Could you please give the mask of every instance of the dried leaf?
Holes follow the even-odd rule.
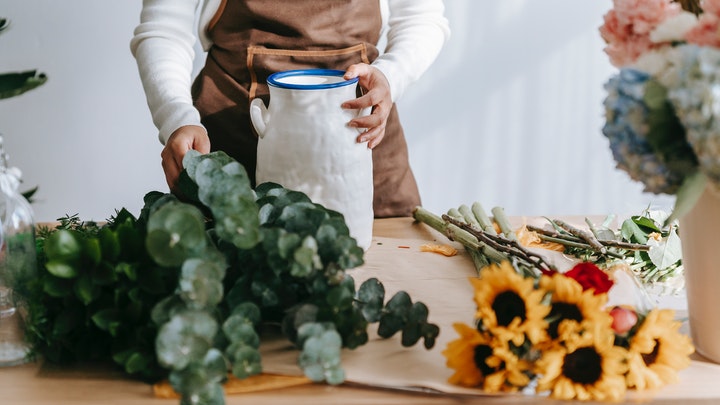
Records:
[[[442,244],[444,245],[438,244],[425,244],[420,246],[420,251],[425,252],[439,253],[445,256],[449,257],[453,256],[457,254],[457,250],[450,245]]]

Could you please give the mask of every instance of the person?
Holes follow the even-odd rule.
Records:
[[[436,59],[450,33],[442,0],[155,0],[144,0],[139,23],[130,42],[131,51],[136,61],[149,108],[162,145],[162,166],[170,189],[175,192],[184,154],[191,148],[203,153],[220,149],[244,165],[254,187],[257,140],[249,116],[249,102],[256,97],[268,98],[267,77],[274,72],[302,68],[323,68],[344,70],[346,79],[357,78],[365,93],[355,99],[344,102],[341,107],[351,109],[373,108],[370,115],[353,119],[347,124],[365,130],[357,139],[372,148],[374,193],[373,208],[376,217],[408,216],[420,200],[417,184],[409,164],[407,145],[395,104],[409,85],[418,79]],[[194,46],[197,37],[207,54],[204,65],[193,81]],[[384,52],[379,52],[378,45],[384,37],[386,42]]]

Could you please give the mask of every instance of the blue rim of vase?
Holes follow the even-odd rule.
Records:
[[[345,72],[341,70],[327,69],[299,69],[297,70],[291,70],[273,73],[268,77],[267,81],[268,85],[280,88],[306,90],[318,90],[336,88],[356,84],[360,80],[356,77],[352,79],[332,83],[312,84],[301,84],[281,82],[280,79],[296,76],[328,76],[343,77]]]

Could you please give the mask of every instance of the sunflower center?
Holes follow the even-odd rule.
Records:
[[[602,366],[601,362],[602,358],[593,347],[584,347],[578,349],[573,352],[566,355],[564,361],[562,368],[563,375],[576,383],[592,385],[599,380],[602,374]]]
[[[656,360],[659,352],[660,342],[659,340],[655,339],[655,343],[652,353],[642,354],[642,356],[644,363],[648,366],[655,363]]]
[[[515,317],[520,317],[521,322],[526,320],[526,309],[524,300],[516,293],[512,291],[504,291],[496,296],[492,304],[492,308],[496,315],[498,324],[502,326],[507,326],[512,322]]]
[[[558,326],[561,321],[567,319],[574,320],[580,323],[583,319],[582,314],[577,305],[563,302],[552,303],[551,310],[549,316],[550,321],[549,323],[548,332],[553,339],[558,338]]]
[[[493,350],[490,346],[486,345],[479,345],[474,347],[474,361],[477,368],[481,371],[482,375],[486,376],[492,374],[495,370],[486,364],[486,359],[492,355]]]

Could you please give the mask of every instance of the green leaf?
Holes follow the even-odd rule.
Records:
[[[158,295],[167,292],[167,289],[165,285],[165,280],[164,280],[160,271],[155,270],[153,271],[140,271],[137,275],[137,281],[138,285],[142,290],[154,295]]]
[[[44,246],[44,251],[49,261],[72,262],[77,262],[81,256],[82,252],[82,246],[78,238],[76,231],[66,230],[61,229],[54,232],[46,239]]]
[[[251,302],[244,302],[232,308],[232,315],[240,316],[244,318],[253,325],[256,326],[260,324],[261,318],[261,312],[257,305]]]
[[[74,291],[77,298],[86,306],[99,297],[101,293],[100,287],[94,284],[92,279],[89,275],[80,276],[74,286]]]
[[[158,264],[169,267],[178,266],[187,258],[199,255],[205,248],[207,241],[205,230],[204,218],[201,212],[193,206],[181,203],[167,203],[150,215],[146,245],[147,251]]]
[[[45,265],[45,266],[49,273],[57,277],[62,278],[69,279],[77,277],[79,273],[77,269],[71,265],[64,262],[53,260],[49,260]]]
[[[666,220],[664,226],[667,226],[677,219],[679,219],[690,211],[695,205],[706,188],[707,178],[703,173],[698,171],[693,174],[685,178],[676,195],[676,199],[674,208],[671,214]]]
[[[254,348],[258,348],[260,344],[260,340],[258,335],[252,324],[247,319],[237,315],[233,315],[227,319],[223,325],[223,331],[228,338],[235,345],[239,344],[244,346],[248,346]]]
[[[389,338],[404,327],[408,319],[409,314],[412,307],[412,303],[408,294],[404,291],[399,291],[389,300],[385,308],[385,313],[383,313],[380,319],[378,327],[378,334],[384,338]]]
[[[10,27],[10,20],[9,20],[6,18],[0,18],[0,33],[4,32],[4,31]]]
[[[87,238],[82,240],[82,247],[83,257],[87,259],[89,262],[84,264],[91,266],[95,266],[101,262],[102,258],[102,254],[101,250],[100,241],[95,238]]]
[[[106,228],[102,228],[98,234],[99,242],[101,250],[102,257],[111,262],[115,261],[118,259],[120,252],[120,245],[119,240],[116,234],[110,228],[104,227]]]
[[[118,310],[114,308],[108,308],[95,312],[91,318],[93,322],[99,329],[110,332],[114,329],[120,324],[121,320]]]
[[[643,233],[647,234],[649,232],[656,232],[660,233],[661,229],[658,226],[653,219],[649,218],[650,217],[639,215],[641,216],[633,216],[632,221],[641,228],[645,228],[646,232]]]
[[[34,70],[20,72],[0,74],[0,99],[8,98],[20,95],[41,85],[47,81],[47,76],[43,73],[38,73]]]
[[[258,350],[247,346],[242,346],[232,353],[233,362],[232,367],[232,372],[235,377],[242,379],[244,379],[250,376],[262,373],[261,356]]]
[[[109,262],[102,262],[90,272],[94,283],[100,285],[110,285],[117,280],[117,275],[115,270]]]
[[[332,312],[338,313],[348,308],[352,305],[354,296],[354,291],[349,290],[342,286],[336,286],[330,290],[328,294],[326,299],[331,308]]]
[[[53,324],[53,335],[58,336],[65,335],[74,330],[81,322],[82,316],[80,312],[72,307],[66,307],[61,310],[59,314],[55,318]]]
[[[385,291],[384,287],[377,278],[372,278],[365,281],[360,287],[357,293],[358,305],[361,309],[363,315],[367,321],[373,323],[379,321],[381,315],[384,302]]]
[[[145,370],[147,366],[151,363],[151,359],[146,355],[144,355],[138,352],[135,352],[128,358],[124,365],[125,372],[129,374],[134,374]]]
[[[659,242],[656,242],[653,238],[649,242],[650,247],[648,254],[653,264],[660,270],[662,270],[671,266],[682,259],[682,253],[680,239],[674,228],[673,228],[666,239]]]
[[[647,243],[647,235],[637,224],[634,220],[630,219],[623,221],[621,232],[623,238],[631,242],[635,242],[641,244]]]
[[[46,277],[43,282],[43,291],[49,295],[53,297],[65,297],[73,293],[73,285],[72,280],[63,278],[51,277]]]
[[[425,348],[429,350],[433,347],[438,336],[440,332],[438,325],[427,323],[422,326],[422,332],[424,339],[424,344]]]

